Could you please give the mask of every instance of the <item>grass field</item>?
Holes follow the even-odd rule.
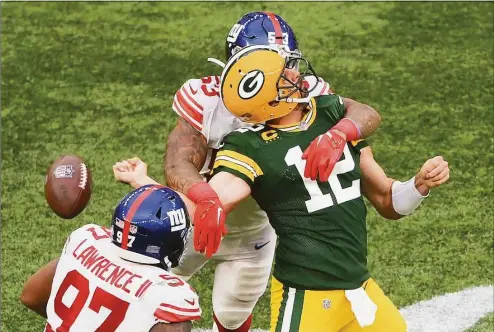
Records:
[[[185,80],[218,73],[218,67],[205,61],[209,56],[224,58],[224,39],[233,23],[247,11],[272,10],[283,16],[295,30],[302,49],[320,75],[330,81],[337,93],[372,105],[382,114],[383,125],[370,141],[376,157],[390,176],[404,180],[410,178],[427,158],[439,154],[449,161],[451,178],[448,184],[433,192],[417,212],[399,223],[385,221],[371,209],[368,217],[370,270],[390,298],[400,307],[444,293],[493,283],[493,102],[494,87],[493,70],[493,3],[387,3],[380,2],[298,3],[2,3],[1,85],[2,125],[2,308],[1,331],[42,331],[43,321],[20,305],[18,299],[24,280],[39,267],[57,256],[68,234],[75,228],[91,222],[108,225],[114,205],[129,188],[114,181],[111,167],[116,160],[137,155],[147,162],[153,177],[163,180],[162,161],[166,136],[174,125],[176,117],[171,109],[172,96]],[[66,221],[55,217],[44,200],[43,188],[45,171],[55,158],[65,152],[83,155],[93,172],[93,199],[85,212],[74,220]],[[211,327],[211,284],[213,268],[209,265],[191,283],[200,293],[204,317],[195,327]],[[268,328],[269,298],[267,292],[255,310],[254,327]],[[494,317],[491,313],[470,331],[493,331]]]

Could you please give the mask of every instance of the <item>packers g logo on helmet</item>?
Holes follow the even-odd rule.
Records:
[[[232,114],[246,122],[253,123],[262,123],[269,120],[281,117],[289,113],[300,103],[309,102],[309,92],[303,83],[304,76],[316,75],[309,63],[297,53],[290,52],[277,45],[255,45],[244,48],[231,57],[224,67],[221,77],[220,94],[225,106]],[[296,71],[298,78],[292,82],[285,74],[285,70]],[[297,70],[300,63],[304,63],[305,72],[301,73]]]
[[[264,73],[260,70],[253,70],[243,77],[240,82],[238,88],[238,92],[239,96],[243,99],[249,99],[255,96],[261,89],[264,83]]]

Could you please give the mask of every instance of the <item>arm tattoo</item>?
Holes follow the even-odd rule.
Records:
[[[347,98],[345,98],[344,101],[346,108],[346,113],[345,118],[348,118],[352,120],[358,125],[360,132],[361,138],[366,138],[372,135],[380,125],[381,121],[381,118],[378,112],[371,107],[365,104],[360,103]]]
[[[206,140],[204,136],[184,120],[179,118],[176,126],[168,137],[167,146],[167,151],[165,155],[165,176],[167,185],[171,188],[186,194],[189,189],[196,183],[203,181],[202,177],[199,173],[206,159],[208,148]]]
[[[178,323],[166,323],[168,324],[160,323],[154,325],[150,332],[190,332],[192,329],[192,325],[190,321],[186,322]]]

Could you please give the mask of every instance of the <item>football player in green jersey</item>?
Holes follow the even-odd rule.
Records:
[[[406,325],[400,313],[371,278],[367,266],[366,208],[362,196],[362,192],[383,216],[395,220],[412,212],[428,194],[429,190],[447,181],[449,174],[447,163],[439,156],[427,161],[415,177],[404,183],[389,178],[373,158],[371,150],[364,141],[347,143],[344,147],[342,158],[337,162],[327,181],[315,181],[303,177],[306,164],[303,152],[307,146],[317,144],[344,113],[344,100],[337,95],[323,96],[310,99],[301,83],[305,74],[311,73],[311,67],[305,59],[294,56],[274,47],[261,46],[243,50],[228,62],[222,74],[221,94],[226,107],[233,113],[244,120],[265,123],[240,129],[226,137],[222,148],[216,157],[211,185],[217,182],[230,183],[229,191],[249,192],[266,212],[278,236],[272,287],[272,331],[406,331]]]
[[[266,212],[278,236],[271,294],[271,331],[342,332],[365,331],[406,331],[405,321],[397,309],[372,279],[367,268],[367,256],[366,210],[362,195],[366,196],[380,214],[389,219],[398,219],[413,212],[432,188],[443,184],[449,177],[448,164],[439,156],[427,160],[416,176],[404,183],[389,178],[373,158],[371,150],[364,141],[349,142],[344,147],[342,156],[325,182],[304,178],[306,161],[302,153],[310,144],[318,144],[321,138],[343,116],[345,109],[343,99],[336,95],[323,96],[310,99],[302,84],[303,76],[312,71],[307,61],[272,46],[254,46],[243,49],[228,61],[222,75],[221,95],[225,104],[231,112],[247,121],[264,123],[239,129],[225,138],[224,143],[215,160],[212,179],[208,182],[218,194],[227,213],[236,204],[251,194]],[[114,169],[116,178],[136,186],[155,182],[136,166],[118,162]],[[208,234],[204,234],[203,241],[208,241]]]

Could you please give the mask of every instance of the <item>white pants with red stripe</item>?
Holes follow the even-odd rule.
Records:
[[[213,310],[220,323],[227,329],[236,329],[248,318],[258,300],[265,293],[271,271],[276,243],[276,235],[273,228],[268,224],[256,233],[247,235],[227,234],[223,239],[218,251],[211,259],[217,262],[214,279],[213,292]],[[208,260],[204,255],[195,251],[192,234],[186,248],[182,264],[178,267],[171,271],[187,280],[205,265]]]

